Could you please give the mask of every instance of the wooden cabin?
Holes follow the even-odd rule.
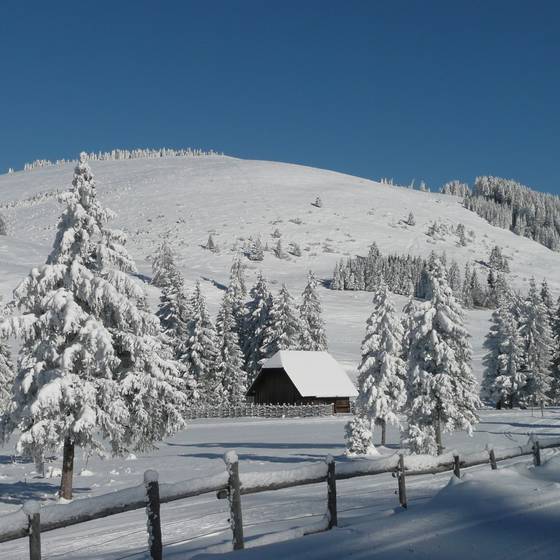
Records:
[[[304,404],[333,403],[335,413],[350,413],[350,398],[357,396],[357,391],[354,385],[340,364],[327,352],[299,351],[279,351],[265,362],[257,376],[247,392],[247,396],[252,398],[256,404]]]

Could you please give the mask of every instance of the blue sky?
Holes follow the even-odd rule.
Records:
[[[394,0],[388,1],[273,0],[151,1],[40,2],[7,0],[0,5],[0,170],[21,166],[26,161],[41,158],[73,157],[81,150],[106,150],[116,147],[207,147],[240,157],[295,162],[372,178],[393,177],[400,183],[423,179],[434,189],[454,177],[471,182],[477,174],[492,174],[515,178],[538,189],[560,193],[560,33],[560,2]]]

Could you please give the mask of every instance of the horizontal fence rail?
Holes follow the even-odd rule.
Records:
[[[313,463],[299,468],[265,472],[239,473],[237,455],[232,450],[225,455],[226,470],[211,476],[173,483],[159,483],[156,471],[146,471],[143,484],[96,497],[80,499],[67,504],[53,504],[40,508],[38,502],[26,502],[19,511],[0,517],[0,543],[29,536],[30,560],[40,560],[40,533],[146,507],[148,522],[150,557],[155,560],[160,559],[162,547],[159,508],[160,504],[214,492],[219,499],[228,499],[230,506],[230,524],[232,531],[234,549],[244,548],[241,495],[327,482],[327,510],[323,520],[306,530],[303,535],[327,530],[337,525],[336,498],[336,481],[357,477],[391,473],[398,481],[397,491],[400,505],[406,509],[406,476],[452,472],[459,477],[461,469],[486,464],[496,470],[498,462],[522,456],[533,455],[534,466],[541,466],[541,449],[560,447],[560,438],[547,438],[539,440],[530,438],[527,444],[508,448],[491,448],[473,453],[460,455],[455,451],[439,456],[396,454],[376,459],[360,459],[336,463],[330,456],[323,462]]]
[[[210,418],[258,417],[269,418],[320,417],[334,415],[334,405],[330,403],[310,404],[280,404],[276,405],[264,404],[244,403],[236,405],[206,406],[208,405],[193,406],[188,409],[185,414],[185,419]]]

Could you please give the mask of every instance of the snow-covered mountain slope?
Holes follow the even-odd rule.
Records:
[[[100,200],[118,214],[114,224],[129,234],[129,247],[142,274],[151,275],[150,257],[163,237],[167,235],[177,255],[177,260],[189,284],[200,278],[212,310],[216,309],[234,255],[250,236],[258,236],[271,247],[277,242],[270,235],[278,227],[285,250],[292,241],[300,245],[303,256],[280,260],[267,251],[263,262],[246,261],[249,283],[260,269],[273,284],[285,282],[293,295],[299,295],[308,270],[313,270],[319,278],[330,279],[335,263],[342,257],[366,253],[369,245],[375,240],[383,253],[394,252],[426,256],[431,250],[446,251],[448,259],[456,259],[462,267],[465,262],[485,260],[494,244],[499,244],[510,259],[510,281],[516,288],[525,289],[526,280],[533,274],[539,281],[546,276],[555,295],[560,292],[560,255],[534,242],[493,226],[462,207],[460,199],[451,196],[413,191],[329,171],[281,163],[243,160],[222,156],[206,156],[135,160],[92,162],[91,166],[97,181]],[[30,267],[42,263],[49,252],[61,208],[56,199],[57,192],[67,189],[72,179],[73,165],[59,166],[0,176],[0,211],[7,221],[9,236],[0,238],[0,291],[5,299]],[[321,293],[332,353],[349,368],[356,366],[371,294],[354,292],[339,292],[323,289]],[[438,241],[426,235],[429,224],[436,219],[450,226],[462,223],[476,234],[473,240],[464,248],[451,232]],[[480,377],[481,344],[488,325],[489,311],[469,311],[468,320],[473,336],[476,375]],[[211,232],[221,251],[213,253],[203,248]],[[402,222],[412,209],[417,224],[411,227]],[[312,205],[318,195],[322,199],[323,208]],[[398,296],[397,305],[404,305],[404,298]],[[158,294],[149,286],[153,298]]]

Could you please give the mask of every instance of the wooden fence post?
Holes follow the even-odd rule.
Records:
[[[538,440],[535,440],[533,444],[533,453],[534,465],[537,466],[541,466],[540,444]]]
[[[406,509],[407,507],[406,485],[405,472],[404,455],[400,453],[399,457],[399,461],[397,471],[399,502],[401,506]]]
[[[157,471],[151,470],[147,470],[144,474],[144,482],[146,490],[146,500],[147,504],[146,509],[148,520],[148,541],[150,552],[150,556],[152,560],[162,560],[162,538],[161,529],[160,506],[158,475]]]
[[[28,530],[29,534],[29,554],[30,560],[41,560],[41,538],[40,515],[40,505],[38,501],[28,501],[24,503],[23,509],[28,518],[29,522]]]
[[[328,455],[326,459],[327,469],[327,485],[328,489],[327,496],[328,528],[329,530],[338,525],[337,516],[337,494],[336,483],[335,462],[332,456]]]
[[[489,451],[489,455],[491,468],[493,470],[497,470],[497,464],[494,449],[490,449]]]
[[[461,476],[460,471],[460,459],[459,455],[454,455],[453,458],[453,472],[456,477],[460,479]]]
[[[233,550],[244,549],[243,523],[242,518],[241,495],[239,472],[239,466],[238,457],[235,451],[229,451],[225,453],[224,458],[228,474],[228,496],[230,508],[230,525],[233,537]]]

